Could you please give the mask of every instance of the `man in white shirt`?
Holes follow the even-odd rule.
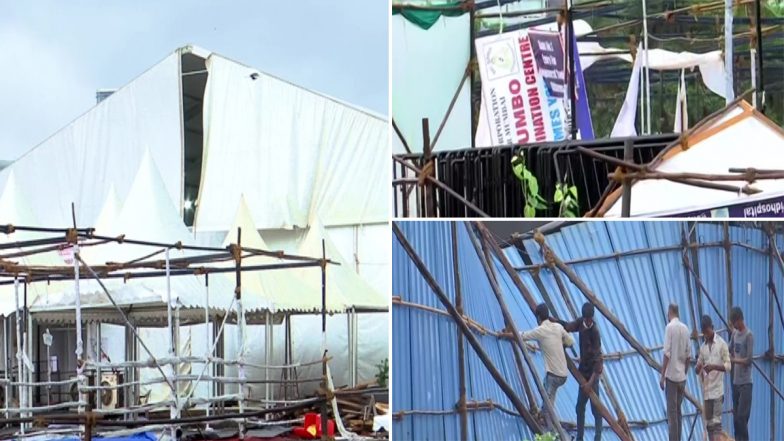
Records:
[[[681,408],[684,396],[686,377],[686,367],[690,357],[688,328],[679,319],[679,313],[678,304],[669,304],[668,313],[669,322],[665,330],[664,349],[664,356],[660,382],[661,389],[665,390],[669,433],[669,441],[681,441],[681,425],[682,421]]]
[[[554,405],[557,389],[566,382],[568,371],[564,349],[564,346],[572,346],[574,341],[570,334],[566,332],[562,325],[550,321],[548,307],[544,304],[539,304],[536,309],[535,314],[540,325],[529,331],[523,332],[521,336],[523,340],[537,340],[544,356],[546,372],[544,387],[550,400]],[[544,403],[541,408],[546,409]]]
[[[695,370],[703,385],[704,410],[704,418],[708,429],[709,440],[719,439],[719,434],[722,430],[721,425],[724,391],[724,373],[729,371],[731,366],[728,344],[714,331],[712,320],[709,316],[704,315],[701,320],[701,327],[704,337],[704,343],[700,349]]]

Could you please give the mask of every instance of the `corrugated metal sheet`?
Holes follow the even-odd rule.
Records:
[[[660,362],[667,306],[672,301],[680,306],[681,319],[692,330],[702,314],[712,315],[717,329],[725,328],[685,267],[680,246],[683,235],[692,234],[702,244],[712,245],[698,250],[694,268],[722,315],[726,318],[728,291],[721,223],[637,222],[583,222],[546,235],[546,242],[562,260],[589,259],[570,266],[645,347],[655,348],[651,356]],[[393,306],[393,410],[453,410],[458,400],[457,330],[449,317],[398,305]],[[761,355],[768,349],[768,329],[771,301],[767,286],[769,271],[766,234],[754,227],[730,225],[730,240],[756,248],[731,247],[734,304],[743,308],[748,325],[755,336],[754,354]],[[629,422],[647,422],[646,428],[633,429],[636,440],[660,440],[668,438],[664,395],[658,385],[659,375],[637,353],[605,362],[605,374]],[[466,314],[488,330],[499,331],[504,327],[502,315],[464,225],[458,224],[458,248]],[[400,227],[449,297],[454,301],[450,222],[400,222]],[[393,241],[393,294],[407,301],[443,309],[397,241]],[[532,438],[522,419],[497,410],[469,412],[469,439],[518,440]],[[447,415],[409,415],[394,421],[394,439],[458,439],[460,418],[454,413]],[[779,422],[775,438],[770,433],[771,390],[756,370],[753,379],[755,385],[750,426],[752,439],[781,439],[784,435],[784,402],[776,397],[775,420]],[[468,400],[489,400],[513,408],[470,347],[466,344]],[[520,397],[524,396],[509,342],[487,335],[479,337],[485,350]],[[520,331],[534,327],[533,315],[498,261],[494,266],[508,306]],[[597,313],[605,353],[632,351],[631,346],[606,318]],[[571,377],[559,392],[556,404],[561,420],[574,422],[578,386]],[[537,273],[540,282],[561,317],[571,317],[551,272],[546,268]],[[514,248],[504,250],[515,267],[544,262],[539,246],[531,239],[523,242],[529,262]],[[694,419],[695,406],[684,400],[683,438],[689,437]],[[537,301],[544,300],[531,271],[518,272]],[[582,293],[561,274],[572,303],[578,308],[586,301]],[[600,259],[595,257],[628,251],[675,246],[672,250]],[[774,338],[777,354],[784,353],[784,331],[775,313]],[[701,401],[701,392],[692,370],[687,381],[687,389]],[[782,272],[774,265],[774,279],[780,299],[784,290]],[[777,364],[773,381],[784,390],[784,366]],[[703,431],[698,419],[693,429],[693,439],[702,439]],[[769,375],[771,362],[757,358],[758,365]],[[732,431],[731,415],[724,415],[724,430]],[[540,354],[534,355],[540,377],[544,372]],[[732,408],[728,381],[724,409]],[[604,439],[617,439],[605,424]],[[608,396],[602,388],[601,399],[612,410]],[[586,410],[588,427],[594,422],[590,410]],[[784,237],[778,237],[779,248],[784,250]],[[590,427],[586,431],[586,440],[594,436]]]

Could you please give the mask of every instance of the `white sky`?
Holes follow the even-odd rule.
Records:
[[[219,1],[215,0],[173,1],[102,1],[98,0],[52,1],[22,1],[0,0],[0,116],[0,160],[16,158],[92,107],[97,89],[121,87],[180,46],[194,44],[310,89],[324,93],[384,115],[388,114],[388,3],[382,0]]]

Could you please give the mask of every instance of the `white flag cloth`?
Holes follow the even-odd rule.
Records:
[[[678,94],[676,102],[675,120],[674,123],[673,133],[680,133],[687,130],[689,126],[688,121],[687,98],[685,78],[685,70],[682,70],[678,90]]]
[[[643,53],[642,46],[638,46],[637,55],[635,59],[630,80],[624,101],[611,133],[611,137],[628,137],[637,135],[635,124],[637,109],[637,103],[640,85],[640,75],[643,58]]]

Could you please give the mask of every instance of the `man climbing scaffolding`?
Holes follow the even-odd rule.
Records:
[[[582,316],[571,322],[556,319],[552,319],[564,327],[566,332],[579,332],[580,359],[578,370],[587,383],[579,389],[576,407],[577,423],[577,432],[576,441],[582,441],[584,436],[585,416],[585,410],[589,397],[590,390],[599,395],[599,383],[603,369],[603,363],[601,351],[601,338],[599,330],[593,319],[594,315],[594,307],[590,302],[585,302],[582,307]],[[598,409],[592,401],[591,410],[594,417],[595,430],[594,441],[601,441],[603,419]]]
[[[573,338],[565,331],[562,325],[549,321],[549,308],[544,304],[539,304],[536,308],[535,313],[539,326],[529,331],[523,332],[521,336],[523,340],[537,340],[544,355],[546,373],[544,386],[549,400],[554,404],[557,391],[566,381],[568,373],[566,358],[564,351],[564,346],[572,346],[574,342]],[[542,408],[546,409],[544,403]]]

